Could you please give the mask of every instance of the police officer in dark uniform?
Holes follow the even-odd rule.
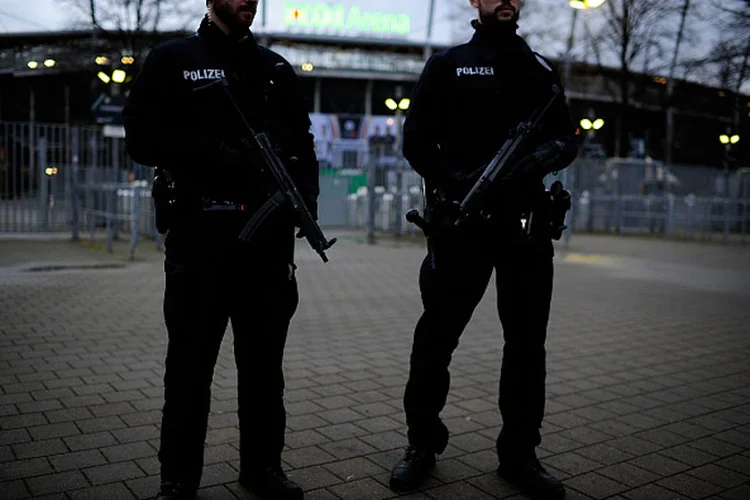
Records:
[[[429,60],[418,83],[404,127],[404,155],[426,182],[427,204],[425,218],[433,230],[428,236],[428,252],[420,271],[420,286],[424,311],[416,326],[410,362],[410,374],[404,397],[409,446],[392,471],[390,486],[399,492],[416,488],[426,479],[448,442],[449,432],[439,416],[446,402],[450,381],[449,364],[460,337],[484,293],[494,268],[496,274],[499,312],[505,342],[498,402],[504,424],[497,440],[498,474],[536,499],[564,499],[564,486],[541,466],[534,452],[539,443],[545,400],[545,341],[553,284],[553,247],[545,201],[550,198],[541,180],[548,174],[566,167],[577,155],[575,135],[563,94],[558,97],[545,116],[530,147],[524,151],[518,164],[518,174],[491,195],[490,217],[471,220],[456,230],[450,223],[439,231],[440,221],[460,202],[507,138],[509,131],[551,99],[553,85],[561,82],[551,63],[531,50],[516,33],[521,0],[470,0],[480,17],[472,23],[476,31],[470,42],[436,54]],[[523,230],[522,215],[534,209],[535,215],[530,237]]]
[[[227,325],[231,319],[238,379],[240,483],[265,498],[302,499],[303,490],[286,476],[280,467],[286,421],[283,399],[284,382],[282,360],[289,324],[299,302],[293,257],[295,221],[290,211],[279,210],[263,223],[248,243],[237,237],[252,214],[266,201],[272,188],[259,168],[261,156],[243,140],[244,128],[221,85],[210,85],[223,79],[252,127],[268,134],[313,215],[317,213],[318,169],[303,92],[293,68],[279,55],[258,45],[249,29],[257,12],[258,0],[207,0],[208,13],[194,36],[162,43],[151,51],[130,94],[124,113],[128,151],[134,160],[170,174],[172,189],[154,193],[161,229],[166,228],[164,316],[168,334],[165,376],[165,394],[159,455],[161,466],[160,500],[193,499],[200,482],[214,368]]]

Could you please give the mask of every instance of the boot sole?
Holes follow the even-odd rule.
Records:
[[[415,483],[409,483],[403,480],[391,477],[389,483],[390,489],[396,492],[402,493],[409,492],[419,489],[428,479],[433,470],[434,470],[435,466],[433,465],[429,470],[425,476],[419,481]]]
[[[504,473],[501,468],[498,468],[496,472],[499,477],[520,490],[524,494],[528,496],[532,500],[565,500],[566,496],[566,491],[564,485],[546,494],[536,494],[523,487],[515,478],[512,474]]]

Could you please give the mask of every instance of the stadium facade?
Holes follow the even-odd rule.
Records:
[[[394,113],[384,104],[387,98],[409,97],[428,56],[457,42],[449,28],[448,0],[390,0],[379,2],[377,10],[366,0],[308,1],[264,0],[255,31],[261,43],[282,54],[298,71],[307,95],[319,155],[326,166],[343,167],[360,164],[370,136],[398,133]],[[124,37],[118,33],[83,31],[0,34],[0,121],[22,121],[84,124],[118,122],[117,111],[148,48],[165,39],[186,33],[163,32]],[[675,132],[674,163],[717,167],[731,155],[736,160],[731,167],[750,164],[749,98],[740,95],[741,117],[738,131],[734,124],[735,96],[722,90],[684,81],[676,82],[674,96],[668,104],[666,79],[659,75],[634,74],[631,82],[630,149],[633,155],[664,159],[667,105],[671,103],[675,110]],[[581,131],[587,141],[587,152],[613,154],[617,135],[616,125],[619,112],[617,70],[573,63],[569,71],[568,98],[574,120],[601,118],[606,124],[596,132]],[[719,143],[719,135],[730,132],[744,138],[730,149]],[[113,71],[124,70],[123,83],[112,82]],[[561,71],[565,61],[556,61]]]

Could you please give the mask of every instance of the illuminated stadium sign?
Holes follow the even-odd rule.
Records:
[[[390,13],[365,10],[356,5],[350,6],[339,4],[331,5],[327,3],[317,2],[286,1],[284,5],[284,25],[287,29],[296,28],[327,32],[353,33],[360,35],[385,35],[408,36],[411,31],[411,19],[408,15],[401,13]]]

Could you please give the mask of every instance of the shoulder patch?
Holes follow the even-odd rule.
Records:
[[[546,60],[546,59],[537,53],[534,53],[535,56],[537,60],[540,64],[542,66],[548,71],[553,71],[552,68]]]

